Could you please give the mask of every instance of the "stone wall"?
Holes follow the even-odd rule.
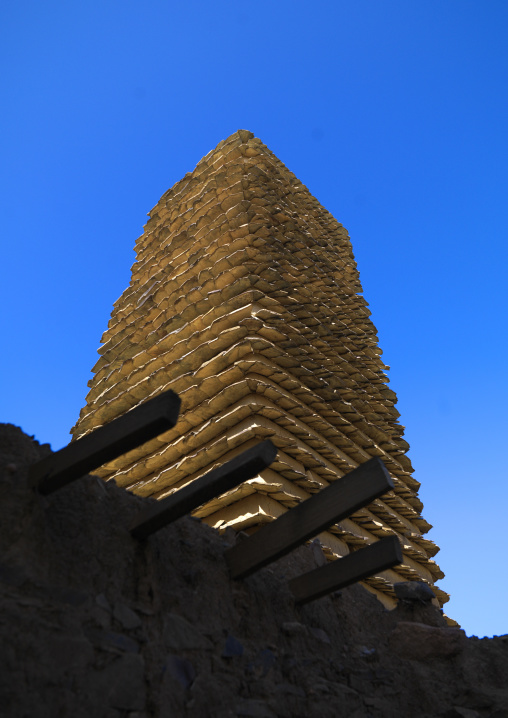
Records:
[[[224,549],[238,539],[232,528],[223,535],[189,516],[155,534],[144,544],[134,541],[126,528],[134,515],[154,499],[140,497],[89,475],[45,499],[26,486],[27,465],[50,451],[11,425],[0,425],[0,635],[2,644],[0,680],[0,713],[7,718],[236,718],[399,718],[406,715],[415,718],[507,718],[506,676],[508,671],[508,636],[478,640],[447,626],[439,608],[415,602],[387,611],[372,595],[358,585],[300,608],[295,607],[287,587],[288,579],[320,564],[324,558],[318,543],[309,544],[244,581],[231,582],[223,558]]]

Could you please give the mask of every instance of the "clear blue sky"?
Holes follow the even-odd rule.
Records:
[[[364,287],[399,404],[427,518],[435,526],[429,536],[442,547],[437,559],[448,577],[439,584],[453,596],[445,610],[472,635],[508,633],[506,510],[507,305],[508,4],[501,0],[343,0],[228,2],[140,0],[37,1],[17,0],[0,8],[2,283],[1,421],[13,422],[57,450],[69,440],[68,432],[84,403],[90,371],[113,304],[128,284],[135,240],[157,199],[222,139],[241,127],[259,136],[350,232]]]

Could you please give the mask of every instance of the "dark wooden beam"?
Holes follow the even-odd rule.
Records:
[[[255,476],[270,465],[276,457],[277,449],[270,440],[266,440],[245,451],[219,467],[215,469],[144,510],[133,521],[129,529],[132,535],[138,539],[144,539],[151,534],[195,509],[199,506]]]
[[[243,541],[224,553],[232,578],[242,578],[286,554],[294,548],[372,501],[393,488],[391,477],[379,458],[373,458],[355,469],[290,510]]]
[[[42,494],[49,494],[106,463],[135,448],[160,434],[174,427],[177,421],[181,401],[177,394],[170,390],[161,394],[129,411],[123,415],[32,465],[29,470],[29,483]]]
[[[289,586],[294,595],[296,602],[302,604],[316,599],[368,577],[402,563],[402,551],[399,541],[395,535],[382,539],[368,546],[291,580]]]

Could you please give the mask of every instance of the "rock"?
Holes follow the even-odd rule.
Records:
[[[213,647],[210,641],[204,636],[193,626],[180,616],[170,613],[165,617],[164,634],[164,638],[165,642],[169,648],[175,651],[186,650],[212,649]]]
[[[282,624],[282,631],[287,635],[307,634],[308,630],[304,624],[294,621],[296,622],[286,622]]]
[[[12,566],[4,564],[0,564],[0,582],[13,586],[18,587],[22,586],[27,580],[26,572],[21,568],[17,566]]]
[[[246,669],[246,673],[252,675],[256,678],[264,678],[275,664],[277,659],[274,653],[269,649],[263,649],[258,654],[255,659],[247,664]]]
[[[127,630],[134,629],[141,626],[141,621],[138,615],[131,609],[123,603],[116,603],[113,615],[115,619]]]
[[[238,657],[243,656],[244,648],[241,642],[237,640],[233,635],[229,635],[226,639],[225,645],[221,655],[224,658],[229,658]]]
[[[448,658],[461,652],[465,644],[466,639],[465,632],[461,629],[446,627],[435,627],[420,623],[400,622],[389,636],[389,644],[392,651],[400,656],[411,659],[421,661],[433,658]]]
[[[254,138],[254,134],[251,131],[240,129],[237,132],[243,143],[245,143],[250,139]]]
[[[196,676],[196,672],[193,665],[189,660],[173,655],[168,655],[163,668],[163,672],[166,671],[182,685],[185,689],[190,687],[194,681]]]
[[[343,710],[342,715],[351,715],[350,711],[356,709],[362,702],[359,693],[351,687],[341,683],[337,683],[335,686],[335,693],[339,698],[339,704]]]
[[[313,556],[317,566],[319,567],[324,565],[328,562],[322,548],[321,542],[317,539],[314,539],[310,544]]]
[[[434,593],[430,587],[426,583],[419,581],[407,581],[394,584],[394,591],[398,599],[402,601],[415,602],[419,602],[425,604],[436,598]]]
[[[453,706],[450,710],[446,712],[443,718],[480,718],[480,714],[475,710],[461,707],[457,706]]]
[[[115,649],[119,651],[131,653],[139,653],[139,645],[137,642],[125,635],[110,631],[104,631],[93,629],[86,631],[88,637],[91,642],[105,649]]]
[[[199,584],[201,576],[200,572],[196,570],[190,569],[190,570],[182,572],[182,577],[189,586],[193,588],[197,588]]]
[[[393,618],[398,622],[415,622],[437,627],[446,627],[450,625],[445,618],[441,610],[432,601],[425,603],[418,601],[399,600],[395,608],[391,612]],[[459,628],[460,626],[452,626]]]
[[[327,644],[332,644],[329,636],[323,629],[315,627],[309,627],[308,630],[310,634],[320,641]]]
[[[94,651],[90,642],[84,638],[68,636],[51,636],[48,640],[47,647],[51,662],[57,669],[62,669],[66,671],[73,672],[84,669],[91,664],[94,658]]]
[[[376,715],[384,716],[389,715],[390,707],[385,700],[378,698],[370,696],[364,696],[363,701],[364,705],[376,710]]]
[[[51,585],[53,586],[46,586],[45,590],[51,599],[74,606],[78,606],[87,602],[89,598],[88,594],[84,592],[59,586]]]
[[[372,691],[375,680],[375,672],[371,669],[362,669],[360,670],[356,669],[348,677],[348,682],[350,687],[362,695],[363,695],[368,691]]]
[[[369,648],[365,646],[359,646],[357,650],[358,655],[363,658],[368,660],[372,660],[377,656],[377,652],[375,648]]]
[[[139,655],[127,654],[118,658],[101,672],[98,679],[106,695],[107,704],[114,708],[131,711],[144,710],[145,704],[144,659]]]
[[[95,601],[98,606],[107,611],[110,613],[112,612],[111,606],[105,595],[103,593],[96,595]]]
[[[388,685],[394,682],[395,677],[393,673],[385,668],[381,667],[374,670],[374,679],[377,684],[382,685]]]
[[[247,718],[276,718],[276,714],[271,710],[265,701],[250,699],[252,700],[245,700],[240,704],[236,708],[235,714],[240,718],[246,717]]]
[[[312,688],[313,692],[323,694],[327,694],[332,692],[331,683],[321,678],[317,678],[313,683]]]
[[[284,682],[276,685],[274,690],[275,694],[282,694],[285,696],[291,695],[300,698],[305,698],[306,694],[304,689],[300,686]]]

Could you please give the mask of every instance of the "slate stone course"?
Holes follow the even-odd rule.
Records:
[[[422,507],[396,405],[396,394],[391,390],[360,279],[348,233],[266,146],[250,132],[241,129],[223,141],[159,199],[138,241],[130,284],[116,303],[103,338],[86,402],[72,435],[78,439],[166,389],[174,389],[182,399],[181,415],[175,428],[99,468],[98,475],[142,496],[165,497],[266,437],[278,447],[277,460],[259,475],[198,508],[194,514],[222,533],[229,527],[250,532],[277,517],[373,456],[381,457],[393,477],[394,489],[318,536],[324,559],[336,559],[386,536],[397,536],[405,559],[399,566],[365,579],[365,586],[391,609],[397,604],[392,585],[406,581],[426,582],[441,606],[449,597],[434,583],[444,575],[433,559],[439,548],[424,535],[432,526],[421,516]]]

